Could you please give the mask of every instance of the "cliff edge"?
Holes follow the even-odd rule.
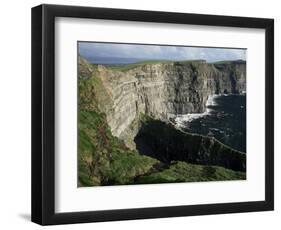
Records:
[[[79,148],[78,152],[79,160],[79,180],[80,185],[116,184],[141,183],[155,179],[155,175],[160,181],[171,182],[164,175],[174,173],[173,169],[180,167],[183,173],[188,168],[195,167],[199,174],[196,181],[209,180],[244,179],[246,174],[238,171],[246,171],[246,157],[244,153],[234,150],[212,138],[185,133],[169,124],[170,119],[180,114],[204,112],[208,96],[214,94],[240,93],[246,90],[246,64],[242,61],[209,64],[204,61],[170,62],[149,62],[120,66],[107,66],[90,64],[80,56],[78,60],[79,84]],[[118,179],[111,170],[113,166],[118,168],[120,174]],[[158,132],[151,132],[156,127],[159,132],[166,132],[162,140]],[[187,176],[179,181],[191,181],[196,180]],[[125,158],[127,162],[124,170],[120,165]],[[130,173],[122,181],[122,176],[126,171]],[[165,141],[171,139],[175,143]],[[208,178],[203,174],[207,172]],[[155,149],[150,147],[160,146]],[[196,145],[190,145],[196,141]],[[212,170],[212,176],[208,175]]]

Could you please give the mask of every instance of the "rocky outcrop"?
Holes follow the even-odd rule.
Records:
[[[131,139],[137,134],[138,128],[138,122],[134,122],[140,113],[146,114],[156,119],[166,121],[178,114],[197,113],[204,112],[208,96],[214,94],[240,93],[246,90],[246,65],[244,61],[236,61],[217,64],[211,64],[204,61],[193,62],[171,62],[135,65],[117,68],[111,68],[100,65],[98,65],[95,71],[95,76],[101,80],[106,90],[107,99],[103,99],[101,106],[101,110],[106,114],[108,123],[113,134],[118,137],[125,140]],[[133,143],[127,144],[134,148]]]
[[[235,150],[223,144],[214,138],[197,134],[186,133],[176,128],[172,125],[161,121],[152,119],[143,115],[141,119],[142,123],[140,130],[134,139],[138,152],[157,159],[162,162],[169,164],[173,161],[180,161],[202,165],[216,165],[236,171],[246,171],[246,155],[243,153]]]
[[[183,132],[169,123],[171,117],[180,114],[204,112],[208,95],[223,93],[239,93],[245,90],[245,62],[233,62],[225,64],[209,64],[203,61],[197,62],[174,62],[130,65],[122,67],[107,67],[100,65],[92,65],[79,56],[78,71],[79,75],[78,120],[79,142],[78,146],[79,178],[79,183],[83,186],[138,183],[148,181],[152,183],[170,182],[171,174],[175,176],[174,168],[179,175],[183,175],[193,165],[195,178],[189,174],[183,177],[177,175],[172,181],[193,181],[234,179],[245,178],[246,164],[246,155],[224,145],[213,138]]]

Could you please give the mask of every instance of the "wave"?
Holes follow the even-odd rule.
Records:
[[[177,115],[175,119],[176,126],[180,127],[184,127],[187,125],[184,123],[189,122],[190,122],[196,119],[206,116],[209,113],[205,112],[203,113],[196,113],[180,115]]]
[[[212,110],[210,107],[210,106],[214,106],[218,105],[215,100],[217,98],[223,95],[216,94],[212,94],[214,95],[209,95],[207,100],[206,103],[206,107],[205,112],[201,113],[193,113],[178,115],[176,115],[175,120],[175,125],[178,127],[185,127],[187,122],[190,122],[199,118],[201,118],[210,114]]]
[[[211,106],[216,106],[217,104],[215,100],[217,97],[222,96],[218,94],[212,94],[214,95],[209,95],[207,100],[206,103],[206,107]]]
[[[201,118],[208,115],[212,112],[212,106],[216,106],[219,104],[216,102],[216,98],[223,96],[229,96],[233,94],[211,94],[213,95],[209,95],[205,105],[206,105],[206,107],[205,112],[201,113],[193,113],[177,115],[176,115],[174,119],[176,127],[186,127],[186,123],[190,122],[197,119]],[[244,91],[239,95],[246,95],[246,91]]]

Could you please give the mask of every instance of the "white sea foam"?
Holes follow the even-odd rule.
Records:
[[[231,94],[212,94],[214,95],[209,95],[207,100],[206,103],[206,108],[205,112],[201,113],[193,113],[178,115],[175,116],[175,122],[176,126],[181,127],[185,127],[187,122],[190,122],[196,119],[201,118],[210,114],[212,110],[211,106],[217,106],[216,98],[223,96],[228,96]],[[242,95],[247,93],[246,92],[246,91],[242,91]]]
[[[185,123],[188,122],[190,122],[196,119],[203,117],[207,115],[207,112],[203,112],[205,113],[196,113],[180,115],[177,115],[175,119],[176,126],[181,127],[185,127]]]
[[[218,94],[212,94],[214,95],[209,95],[207,100],[206,103],[206,107],[211,106],[216,106],[217,104],[215,100],[217,97],[222,96]]]
[[[209,95],[207,100],[206,103],[206,108],[205,112],[201,113],[191,113],[187,114],[177,115],[175,119],[176,126],[181,127],[185,127],[187,122],[190,122],[196,119],[201,118],[205,116],[206,116],[211,113],[212,109],[211,110],[210,106],[216,106],[217,104],[215,100],[218,97],[222,95],[215,94],[213,95]]]

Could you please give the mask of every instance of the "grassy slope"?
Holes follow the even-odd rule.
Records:
[[[245,173],[236,171],[234,171],[217,166],[206,166],[190,164],[185,162],[177,161],[173,161],[168,169],[166,169],[160,172],[152,173],[149,175],[140,176],[136,181],[136,183],[144,184],[149,183],[160,183],[183,182],[188,182],[209,181],[233,180],[241,180],[245,179]]]
[[[135,151],[129,150],[122,141],[113,136],[107,123],[105,114],[99,109],[100,101],[104,101],[107,96],[106,92],[100,79],[94,74],[97,70],[95,65],[91,65],[81,58],[79,58],[79,96],[78,127],[78,178],[79,176],[78,186],[112,185],[117,184],[150,183],[176,182],[183,181],[203,181],[216,180],[241,179],[245,178],[245,174],[236,172],[219,167],[194,165],[183,162],[174,162],[170,165],[163,166],[158,160],[147,156],[140,155]]]
[[[155,120],[146,115],[142,115],[141,118],[142,125],[135,139],[139,146],[146,146],[146,149],[149,149],[149,155],[156,158],[161,161],[166,162],[177,160],[198,164],[211,165],[215,165],[238,171],[245,171],[246,159],[245,153],[237,151],[221,143],[215,139],[203,135],[187,133],[175,128],[173,124],[168,124],[159,120]]]
[[[161,60],[145,60],[147,61],[143,61],[130,64],[112,65],[108,65],[107,67],[112,70],[125,71],[127,71],[144,65],[155,64],[162,64],[173,63],[177,65],[188,64],[196,64],[196,63],[204,61],[205,60],[193,60],[179,61]]]
[[[138,155],[137,153],[128,149],[122,141],[112,135],[106,121],[106,116],[100,110],[98,106],[99,103],[98,98],[103,98],[104,89],[100,80],[93,75],[94,68],[86,63],[82,63],[79,67],[79,96],[78,129],[79,142],[78,147],[78,164],[79,186],[107,185],[108,184],[127,184],[132,182],[133,178],[139,175],[147,173],[158,161],[152,158]],[[88,76],[82,76],[85,72]]]
[[[238,60],[240,59],[236,60],[227,60],[214,62],[211,64],[236,64],[234,63],[239,64],[244,64],[247,62],[243,60]]]

